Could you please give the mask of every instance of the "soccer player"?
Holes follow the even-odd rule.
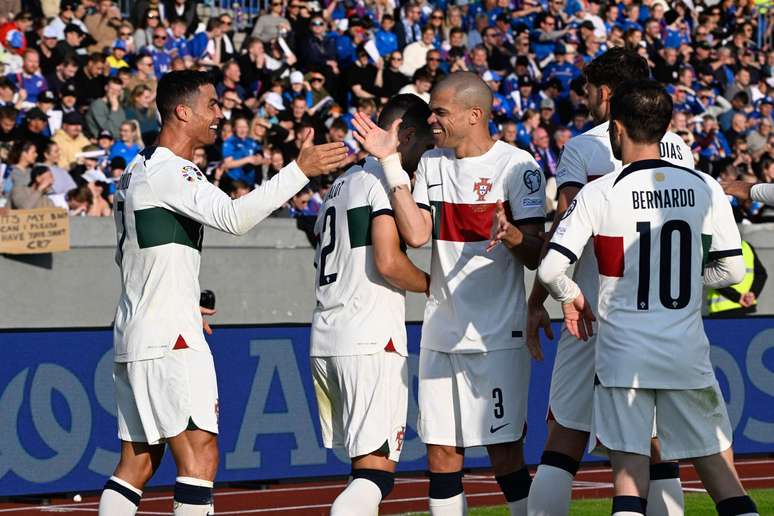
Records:
[[[412,263],[403,251],[387,193],[382,167],[377,159],[368,156],[362,165],[355,165],[333,183],[320,210],[315,229],[319,239],[315,261],[317,306],[313,315],[310,356],[324,445],[344,447],[351,459],[353,480],[333,503],[331,516],[377,515],[380,501],[391,492],[405,433],[408,397],[407,344],[405,325],[405,290],[426,293],[430,278]],[[428,104],[415,95],[403,94],[392,98],[382,110],[378,122],[383,129],[398,123],[397,142],[402,168],[413,173],[423,152],[432,146],[432,135],[427,121],[430,115]]]
[[[307,134],[298,158],[282,169],[274,179],[235,201],[208,181],[192,161],[194,148],[214,143],[222,116],[214,86],[206,72],[180,71],[166,74],[159,83],[157,102],[163,125],[158,146],[148,147],[132,161],[118,182],[116,195],[117,261],[121,271],[122,293],[118,304],[114,329],[114,376],[121,458],[113,475],[106,484],[100,501],[99,514],[103,516],[135,515],[144,486],[158,466],[168,443],[178,468],[174,494],[175,516],[198,516],[212,513],[212,487],[218,464],[217,433],[218,394],[212,356],[203,334],[198,277],[204,225],[233,234],[244,234],[304,186],[310,177],[336,168],[346,157],[346,150],[341,143],[312,147],[312,134]]]
[[[418,433],[428,449],[430,510],[433,516],[454,516],[466,513],[462,476],[465,447],[486,446],[496,476],[512,515],[524,515],[531,478],[524,464],[523,443],[531,362],[524,341],[526,311],[523,266],[536,267],[540,253],[545,216],[543,174],[531,155],[505,143],[492,141],[487,128],[493,93],[475,73],[455,72],[437,84],[432,93],[430,122],[437,148],[424,154],[419,162],[412,196],[405,173],[400,168],[396,145],[387,150],[371,143],[385,140],[385,132],[363,117],[357,117],[358,141],[382,162],[391,194],[391,202],[401,236],[410,246],[420,246],[433,239],[430,291],[424,315],[419,366],[419,404]]]
[[[529,516],[560,516],[569,513],[572,483],[588,439],[591,423],[594,369],[594,336],[590,343],[580,342],[563,328],[556,355],[550,387],[548,415],[548,436],[540,464],[533,480],[528,505]],[[571,139],[566,145],[557,168],[558,203],[554,228],[582,186],[621,168],[621,163],[613,156],[608,137],[610,98],[615,87],[623,81],[649,78],[649,69],[646,60],[633,51],[615,47],[592,61],[585,69],[589,109],[598,125],[586,132]],[[654,450],[649,512],[651,516],[682,516],[683,499],[678,463],[660,463]],[[543,359],[537,329],[542,326],[548,337],[553,338],[548,315],[543,306],[548,293],[536,280],[529,298],[527,344],[534,358]],[[597,262],[591,245],[580,255],[573,277],[580,285],[592,307],[596,309]],[[691,151],[677,135],[667,131],[660,145],[661,157],[672,163],[693,169],[694,163]]]
[[[770,206],[774,205],[774,184],[762,183],[757,184],[738,180],[736,181],[721,181],[721,184],[727,194],[736,197],[742,201],[751,200],[769,205]]]
[[[607,175],[583,187],[569,207],[550,242],[549,249],[538,270],[538,278],[562,305],[567,332],[585,341],[592,332],[592,306],[579,286],[564,273],[575,262],[591,237],[598,262],[598,332],[596,343],[592,432],[599,444],[607,449],[612,464],[615,495],[612,506],[613,516],[636,516],[646,514],[652,429],[655,421],[662,457],[667,460],[692,459],[699,475],[722,516],[757,515],[755,504],[746,494],[735,471],[731,447],[732,431],[724,400],[715,377],[701,315],[703,284],[714,289],[739,282],[744,274],[740,236],[728,202],[720,185],[709,175],[660,160],[659,147],[672,115],[672,100],[660,84],[649,80],[627,82],[617,87],[610,101],[610,143],[614,156],[625,165],[622,171]]]

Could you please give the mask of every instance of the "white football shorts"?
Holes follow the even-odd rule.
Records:
[[[563,427],[580,431],[587,432],[591,431],[595,368],[595,342],[596,336],[593,336],[586,342],[577,339],[570,334],[563,325],[555,359],[550,386],[549,403],[547,419],[553,419]],[[597,329],[595,324],[595,334]]]
[[[118,437],[124,441],[157,444],[186,430],[189,426],[189,419],[197,428],[216,434],[218,433],[218,392],[213,358],[210,352],[189,348],[168,350],[161,358],[114,364],[113,375],[117,405]]]
[[[427,444],[467,447],[513,442],[523,438],[526,429],[527,399],[530,376],[530,357],[526,347],[481,353],[446,353],[423,348],[420,352],[419,369],[419,400],[418,433],[423,442]]]
[[[662,460],[666,461],[706,456],[719,453],[729,448],[732,443],[732,431],[724,399],[716,381],[713,386],[701,389],[672,390],[606,387],[596,384],[594,392],[593,423],[589,451],[604,449],[650,456],[652,431],[656,411],[659,417],[655,420],[657,438],[659,438]]]
[[[381,351],[370,355],[326,357],[311,357],[311,367],[318,407],[323,443],[326,448],[345,447],[350,459],[380,451],[393,461],[398,462],[404,440],[408,402],[408,371],[407,358],[394,352]]]

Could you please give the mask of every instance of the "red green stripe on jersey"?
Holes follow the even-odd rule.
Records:
[[[601,275],[612,277],[623,277],[624,273],[624,241],[623,237],[618,237],[601,235],[593,236],[595,254],[597,258],[598,266],[598,270]]]
[[[440,201],[431,201],[431,212],[433,216],[433,239],[438,240],[456,242],[475,242],[488,241],[491,237],[493,215],[496,208],[496,203],[451,203]],[[506,212],[510,213],[510,204],[506,201],[504,205]]]

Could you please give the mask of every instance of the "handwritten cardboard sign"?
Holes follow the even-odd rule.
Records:
[[[13,254],[29,254],[46,253],[66,251],[70,249],[69,221],[67,211],[62,208],[42,208],[44,209],[10,210],[0,212],[0,253]]]

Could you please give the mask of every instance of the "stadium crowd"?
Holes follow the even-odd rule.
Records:
[[[400,92],[411,92],[428,101],[434,84],[448,73],[463,69],[478,72],[494,93],[491,135],[533,153],[547,179],[549,209],[555,200],[555,176],[564,143],[593,126],[586,104],[582,71],[585,64],[611,46],[632,47],[648,59],[654,78],[667,85],[675,106],[671,128],[692,147],[698,168],[719,178],[774,182],[774,53],[768,21],[751,0],[727,0],[707,6],[704,2],[651,0],[552,0],[412,1],[398,6],[390,0],[331,0],[328,4],[302,0],[270,0],[261,13],[209,9],[189,0],[142,0],[131,3],[131,12],[122,14],[111,0],[16,1],[0,5],[0,185],[0,204],[14,208],[63,206],[73,215],[110,216],[114,184],[132,158],[146,146],[153,145],[160,126],[154,103],[158,79],[170,70],[197,69],[215,73],[225,117],[217,144],[196,150],[195,162],[209,179],[236,198],[243,195],[297,157],[302,129],[314,127],[316,143],[345,141],[353,164],[366,156],[353,137],[352,117],[358,111],[374,118],[387,99]],[[311,226],[331,176],[296,195],[282,213],[298,218],[298,225],[312,240]],[[774,221],[774,207],[732,200],[738,222]]]

